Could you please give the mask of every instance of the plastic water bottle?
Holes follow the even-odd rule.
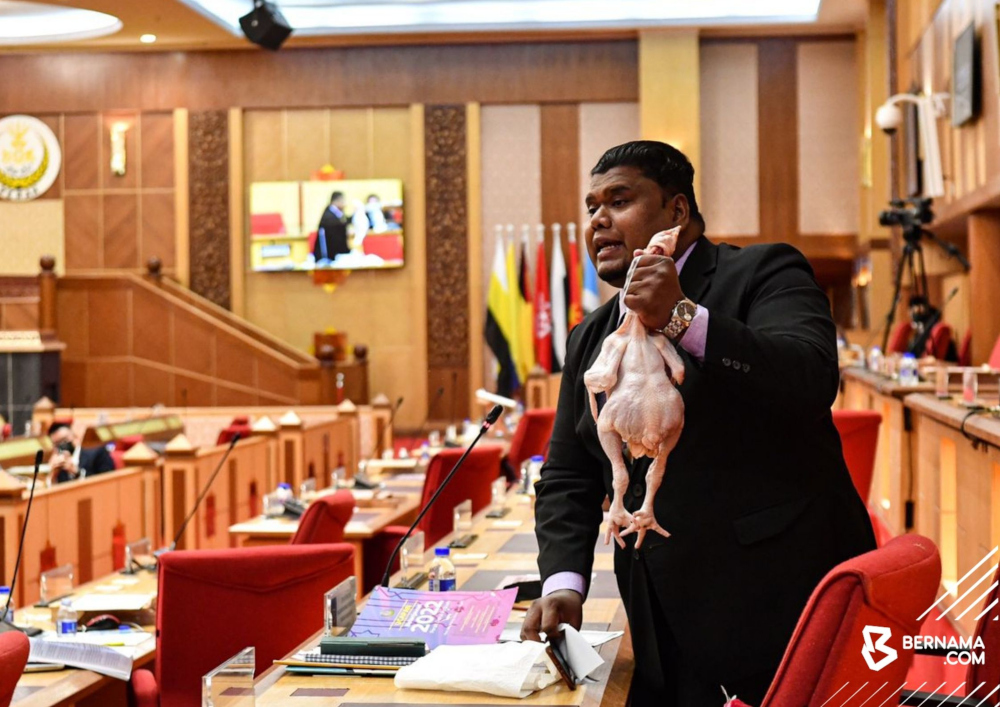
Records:
[[[917,364],[915,356],[911,353],[905,353],[902,358],[899,370],[899,381],[901,385],[908,386],[914,386],[919,383],[919,379],[917,371]]]
[[[8,586],[0,586],[0,620],[5,620],[10,623],[14,624],[15,606],[11,594],[11,588]],[[5,616],[3,613],[4,611],[4,607],[8,607]],[[8,606],[8,601],[10,602]]]
[[[78,612],[74,609],[70,597],[62,600],[57,616],[56,625],[56,633],[60,636],[71,636],[77,633]]]
[[[868,369],[872,372],[881,374],[883,354],[879,346],[873,346],[869,352],[868,361]]]
[[[456,575],[455,568],[450,559],[450,549],[446,547],[435,548],[435,558],[429,570],[429,587],[430,591],[454,591],[456,588]]]
[[[540,478],[542,468],[544,461],[544,456],[540,455],[535,455],[530,458],[528,466],[528,491],[530,494],[534,494],[534,486]]]
[[[425,465],[429,464],[431,457],[429,450],[429,442],[423,442],[420,447],[419,461],[421,465]]]
[[[276,497],[283,503],[288,500],[291,500],[294,496],[290,484],[286,482],[280,482],[275,493]]]

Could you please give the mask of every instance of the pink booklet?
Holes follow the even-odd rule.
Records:
[[[377,587],[370,596],[350,632],[351,637],[365,637],[423,639],[430,650],[441,644],[460,645],[494,643],[498,641],[512,608],[517,593],[516,589],[476,592],[451,591],[447,592],[435,592]]]

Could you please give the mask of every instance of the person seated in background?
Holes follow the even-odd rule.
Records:
[[[947,361],[957,361],[957,351],[949,336],[941,351],[936,350],[937,343],[933,341],[934,327],[943,320],[941,310],[931,305],[927,298],[921,295],[914,295],[909,298],[909,310],[911,326],[911,335],[906,350],[918,358],[928,355]]]
[[[104,445],[90,448],[81,448],[79,438],[74,434],[70,426],[65,423],[58,422],[52,424],[49,429],[49,436],[55,448],[49,460],[49,465],[54,478],[54,483],[61,483],[115,470],[114,462]]]

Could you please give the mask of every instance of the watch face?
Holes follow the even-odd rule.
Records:
[[[687,322],[692,321],[696,313],[696,305],[689,300],[685,299],[679,302],[676,306],[676,314],[682,319]]]

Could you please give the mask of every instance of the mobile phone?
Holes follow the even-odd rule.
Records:
[[[550,641],[546,646],[546,653],[550,658],[563,682],[570,690],[575,690],[578,686],[574,675],[563,655],[558,645]]]

